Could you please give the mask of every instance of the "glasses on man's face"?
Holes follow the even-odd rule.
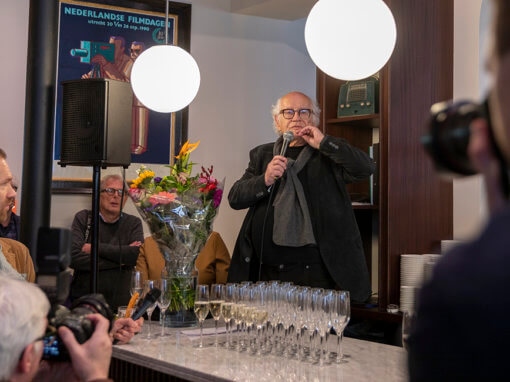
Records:
[[[113,196],[116,194],[120,197],[122,197],[122,193],[123,191],[122,189],[106,188],[104,189],[102,189],[101,192],[103,192],[107,194],[109,196]]]
[[[281,113],[285,119],[293,119],[295,114],[298,113],[300,119],[306,120],[310,117],[312,112],[311,109],[300,109],[296,110],[292,109],[284,109],[280,111],[280,115]]]

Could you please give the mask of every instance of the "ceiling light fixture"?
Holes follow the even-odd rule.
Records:
[[[197,94],[200,84],[200,73],[198,65],[192,56],[186,50],[174,45],[168,45],[169,2],[166,0],[165,45],[157,45],[150,48],[140,54],[135,61],[131,73],[131,85],[135,95],[143,105],[154,111],[166,113],[179,111],[190,104]]]
[[[310,12],[305,25],[305,41],[309,54],[316,66],[329,76],[344,80],[357,80],[365,78],[378,72],[388,61],[395,47],[397,32],[394,18],[390,10],[383,0],[319,0],[314,6]]]

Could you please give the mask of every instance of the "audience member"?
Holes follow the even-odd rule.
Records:
[[[508,273],[510,266],[510,238],[508,231],[510,224],[510,209],[508,202],[502,194],[499,173],[500,163],[493,154],[488,123],[483,118],[472,122],[469,153],[473,162],[484,176],[492,216],[480,236],[468,244],[457,247],[445,255],[435,268],[432,279],[423,287],[419,295],[416,324],[408,340],[410,381],[499,381],[508,380],[507,356],[510,337],[507,314],[510,303],[510,279]],[[498,146],[502,151],[508,167],[510,160],[510,32],[510,2],[506,0],[494,0],[492,33],[493,49],[489,63],[494,85],[489,98],[492,129]]]
[[[33,379],[40,380],[37,375],[43,351],[43,343],[42,338],[45,333],[47,325],[47,316],[50,306],[49,302],[45,294],[35,285],[0,275],[0,380],[15,381],[29,381]],[[112,349],[112,344],[108,334],[109,321],[97,314],[88,316],[96,326],[90,339],[80,345],[76,340],[70,330],[64,327],[59,328],[58,332],[70,355],[72,368],[70,369],[71,375],[67,374],[65,380],[78,379],[82,381],[102,381],[107,380]]]
[[[213,231],[196,260],[196,267],[198,271],[198,284],[226,283],[230,261],[230,256],[227,248],[219,233]],[[143,280],[151,280],[161,278],[161,273],[165,263],[163,255],[153,237],[148,237],[140,248],[140,252],[137,260],[136,269],[141,271]]]
[[[15,213],[16,203],[15,197],[11,201],[9,210],[7,211],[7,215],[4,221],[0,222],[0,237],[8,238],[15,240],[19,240],[20,232],[20,217]],[[11,183],[15,192],[17,192],[18,187],[14,178]]]
[[[10,239],[0,238],[0,273],[6,273],[15,278],[22,279],[26,279],[31,282],[35,282],[35,273],[32,259],[27,248],[21,243]],[[6,160],[6,152],[0,148],[0,222],[5,222],[10,212],[16,196],[16,192],[12,184],[13,178]]]
[[[127,199],[127,192],[122,179],[119,175],[108,175],[101,181],[98,263],[98,285],[97,292],[102,294],[115,312],[119,306],[128,304],[130,297],[130,273],[136,264],[139,248],[143,241],[143,228],[139,218],[125,213],[119,214]],[[91,210],[82,210],[75,215],[72,225],[72,259],[71,266],[75,271],[71,292],[72,300],[90,293],[90,267],[92,216]],[[124,189],[124,198],[121,197]]]

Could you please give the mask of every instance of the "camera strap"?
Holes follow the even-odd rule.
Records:
[[[91,212],[87,210],[87,223],[84,240],[84,244],[85,242],[86,244],[89,237],[91,226],[91,218],[92,220]]]

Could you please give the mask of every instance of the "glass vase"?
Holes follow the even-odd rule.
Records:
[[[198,321],[193,309],[194,308],[195,292],[197,284],[197,276],[165,276],[164,278],[170,281],[171,291],[170,305],[166,311],[164,319],[166,327],[171,327],[175,328],[196,326]]]

